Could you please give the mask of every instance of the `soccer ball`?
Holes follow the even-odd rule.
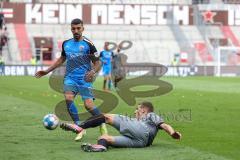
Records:
[[[59,120],[57,116],[53,114],[48,114],[44,116],[43,120],[43,124],[46,129],[52,130],[56,129],[59,123]]]

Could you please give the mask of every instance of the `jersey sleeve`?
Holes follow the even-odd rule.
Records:
[[[101,51],[100,54],[100,58],[103,57],[103,51]]]
[[[66,57],[65,48],[64,50],[64,46],[65,40],[62,44],[62,49],[61,56]]]
[[[96,47],[94,45],[90,40],[86,39],[84,39],[87,43],[89,46],[89,57],[94,63],[94,61],[98,61],[99,60],[99,56],[100,56],[98,52],[97,51]]]
[[[147,118],[151,121],[157,126],[159,127],[163,122],[164,124],[164,121],[162,117],[152,112],[153,113],[149,113],[147,116]],[[160,127],[159,129],[161,129]]]
[[[102,63],[103,61],[104,57],[103,59],[104,55],[103,51],[101,51],[100,54],[99,58]]]

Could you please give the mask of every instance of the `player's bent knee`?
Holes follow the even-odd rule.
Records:
[[[115,114],[104,114],[105,120],[106,118],[106,123],[109,124],[113,124],[113,121]]]

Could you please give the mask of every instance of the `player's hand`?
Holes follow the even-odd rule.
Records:
[[[93,82],[95,80],[96,72],[94,70],[90,70],[92,71],[87,72],[85,76],[85,81],[88,82]]]
[[[40,78],[45,75],[49,73],[45,71],[39,71],[35,73],[35,77],[38,78]]]
[[[171,135],[172,138],[180,140],[182,136],[180,132],[175,132],[172,134]]]

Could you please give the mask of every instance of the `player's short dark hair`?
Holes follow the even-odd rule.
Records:
[[[140,103],[141,106],[147,108],[148,110],[148,112],[153,112],[154,111],[154,107],[152,103],[148,101],[144,101]]]
[[[72,20],[71,23],[71,24],[75,25],[82,24],[83,26],[83,21],[81,19],[77,18],[76,18]]]

